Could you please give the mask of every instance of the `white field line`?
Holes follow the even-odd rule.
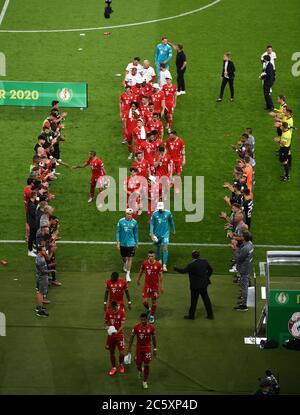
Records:
[[[6,12],[8,7],[9,3],[10,0],[5,0],[5,2],[0,15],[0,27],[2,23]]]
[[[67,29],[54,29],[48,30],[44,29],[40,30],[0,30],[0,33],[51,33],[70,32],[74,32],[81,31],[79,32],[90,31],[95,31],[109,29],[125,28],[130,27],[143,25],[160,22],[169,20],[173,20],[178,18],[187,16],[201,11],[211,7],[221,2],[223,0],[216,0],[206,5],[196,9],[183,13],[173,16],[157,19],[140,22],[109,26],[95,27],[89,28]]]
[[[72,244],[93,245],[114,245],[117,243],[114,241],[70,241],[67,240],[63,241],[58,241],[58,243],[63,244]],[[199,243],[188,243],[190,242],[184,243],[169,243],[170,246],[185,246],[220,247],[229,247],[229,244]],[[300,245],[263,245],[257,244],[253,247],[260,248],[278,248],[299,249]],[[23,240],[0,240],[0,244],[23,244],[26,242]],[[154,244],[151,242],[139,242],[139,245],[144,245],[151,246]]]

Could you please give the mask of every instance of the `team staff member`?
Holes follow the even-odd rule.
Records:
[[[275,73],[274,68],[271,62],[270,61],[271,59],[269,55],[264,55],[264,60],[265,64],[264,71],[260,76],[260,79],[264,80],[263,81],[263,86],[264,96],[266,104],[266,110],[273,111],[274,109],[274,105],[271,96],[271,89],[275,81]]]
[[[203,301],[206,309],[207,315],[207,319],[213,320],[214,318],[212,306],[210,299],[208,295],[207,288],[210,283],[210,277],[213,271],[212,267],[209,265],[208,261],[204,259],[200,259],[200,255],[199,251],[194,250],[192,253],[192,261],[184,268],[174,267],[174,270],[180,273],[188,273],[189,275],[191,296],[191,303],[188,315],[184,316],[185,319],[195,320],[195,313],[199,296],[200,294]]]
[[[183,50],[183,45],[181,44],[175,44],[175,45],[170,42],[168,42],[173,48],[177,53],[176,59],[177,77],[177,95],[187,94],[186,93],[184,76],[186,69],[187,63],[186,56]]]
[[[117,248],[120,252],[124,265],[123,270],[126,271],[126,281],[129,282],[131,281],[130,273],[132,265],[132,258],[134,257],[136,249],[138,248],[138,224],[136,220],[132,218],[133,212],[133,208],[127,208],[125,213],[125,217],[121,218],[118,223],[117,226],[116,234]]]
[[[289,156],[289,152],[291,144],[292,129],[289,129],[289,126],[287,122],[283,122],[282,125],[282,133],[281,137],[278,137],[274,138],[275,142],[279,143],[280,147],[279,152],[279,159],[283,166],[284,170],[284,176],[281,177],[281,180],[286,182],[290,180],[289,173],[289,166],[288,162]]]
[[[160,64],[164,62],[166,69],[169,69],[169,62],[172,57],[172,49],[170,45],[168,44],[168,40],[166,37],[162,37],[161,42],[156,47],[156,52],[155,56],[157,75],[159,81],[160,71]]]
[[[234,99],[234,83],[235,71],[235,67],[234,63],[230,60],[230,53],[228,52],[224,54],[223,59],[223,63],[222,76],[221,74],[222,81],[219,98],[218,97],[217,102],[221,102],[223,97],[225,86],[229,83],[230,92],[231,96],[230,100],[233,101]]]

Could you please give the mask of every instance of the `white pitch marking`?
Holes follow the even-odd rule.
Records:
[[[10,0],[5,0],[5,2],[0,15],[0,25],[2,24],[4,17],[8,7],[9,3]]]
[[[90,28],[68,29],[36,30],[0,30],[0,32],[5,33],[51,33],[72,32],[95,31],[107,29],[113,29],[130,27],[143,25],[160,22],[169,20],[173,20],[182,17],[190,15],[201,11],[211,7],[221,2],[223,0],[215,0],[213,2],[199,8],[183,13],[173,16],[141,22],[125,24],[112,26],[107,26]]]
[[[117,243],[114,241],[70,241],[67,240],[63,241],[58,241],[58,243],[63,244],[73,244],[94,245],[114,245]],[[205,243],[186,243],[169,243],[170,246],[186,246],[219,247],[225,247],[229,248],[231,244]],[[278,248],[299,249],[300,245],[262,245],[258,244],[253,247],[260,248]],[[0,240],[0,243],[5,244],[5,243],[10,244],[22,244],[27,242],[20,240]],[[139,242],[139,245],[153,246],[153,242]]]

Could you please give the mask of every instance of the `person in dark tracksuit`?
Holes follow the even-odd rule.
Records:
[[[265,63],[264,72],[260,75],[260,79],[264,80],[263,81],[263,89],[266,105],[265,109],[269,111],[271,111],[274,109],[274,105],[271,96],[271,89],[275,81],[275,71],[273,65],[270,61],[270,57],[269,55],[265,55],[263,59]]]
[[[185,53],[183,50],[183,45],[181,44],[173,44],[170,42],[168,42],[173,48],[177,53],[176,59],[177,79],[177,96],[186,94],[186,92],[184,76],[186,70],[187,62]]]
[[[35,257],[36,257],[36,255],[33,251],[33,245],[35,244],[37,228],[36,227],[36,199],[37,195],[36,192],[32,192],[31,195],[29,202],[28,200],[27,208],[28,222],[29,228],[28,249],[28,256]]]
[[[214,316],[212,306],[210,299],[208,295],[207,288],[210,283],[210,277],[213,271],[212,267],[209,265],[208,261],[204,259],[200,259],[200,255],[199,251],[194,250],[192,253],[192,261],[184,268],[174,267],[174,270],[180,273],[188,273],[189,275],[191,296],[191,303],[188,315],[184,316],[185,320],[186,319],[194,320],[199,295],[201,295],[203,301],[205,306],[207,315],[206,318],[212,320],[214,319]]]
[[[233,308],[237,311],[248,311],[247,305],[248,289],[250,277],[252,266],[253,256],[254,250],[252,242],[252,236],[249,231],[242,232],[243,241],[241,245],[236,248],[235,253],[235,257],[237,270],[240,275],[241,299],[241,303]]]

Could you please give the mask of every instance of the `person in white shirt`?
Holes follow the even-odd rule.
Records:
[[[161,87],[166,84],[167,84],[166,78],[172,79],[172,77],[170,72],[167,68],[166,70],[166,65],[163,63],[161,63],[160,66],[160,77],[159,81],[160,83],[160,87]]]
[[[132,86],[136,85],[137,81],[137,78],[141,76],[137,73],[137,68],[133,66],[130,72],[131,73],[126,74],[125,78],[123,82],[123,84],[125,87],[129,85],[129,86],[133,87]]]
[[[141,71],[141,75],[143,79],[146,83],[152,83],[156,77],[155,71],[153,67],[150,66],[149,60],[144,60],[143,65]]]
[[[143,68],[141,64],[140,63],[140,58],[138,57],[134,57],[133,61],[128,64],[125,71],[125,77],[126,75],[126,74],[130,74],[132,68],[136,68],[138,73],[141,72],[142,68]]]
[[[263,71],[264,69],[266,64],[264,60],[264,56],[267,55],[271,56],[270,57],[270,61],[272,64],[275,71],[275,60],[277,59],[277,55],[276,54],[273,50],[272,45],[268,45],[265,52],[261,55],[261,61],[263,64]]]

